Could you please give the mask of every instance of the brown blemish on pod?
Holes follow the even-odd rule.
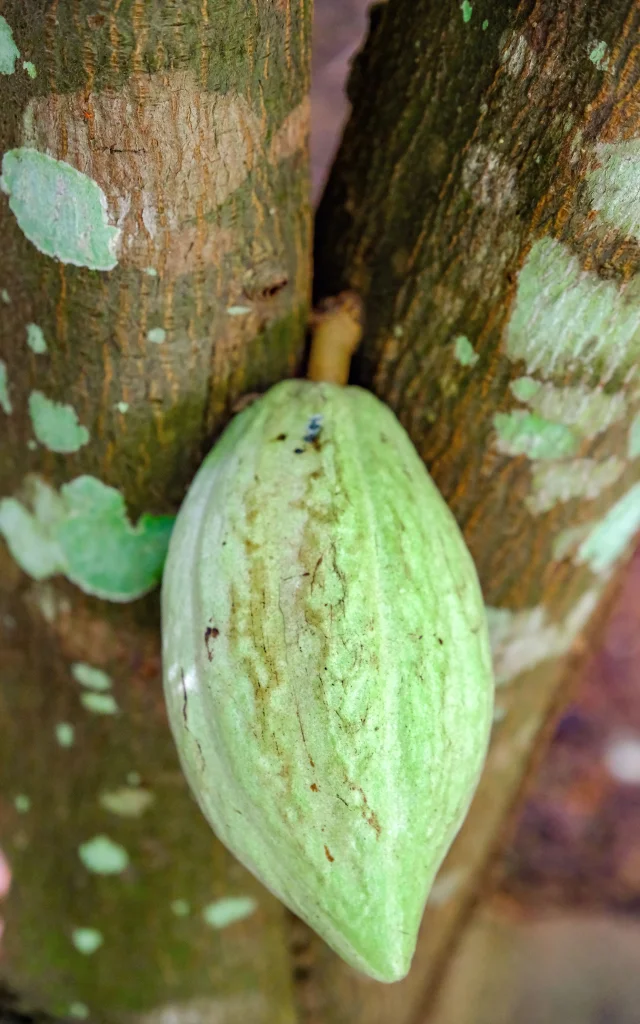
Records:
[[[211,662],[213,659],[213,653],[211,645],[211,641],[219,636],[219,629],[208,625],[205,630],[204,637],[208,660]]]

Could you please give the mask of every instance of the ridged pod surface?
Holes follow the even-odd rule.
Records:
[[[309,924],[350,964],[382,982],[398,980],[409,970],[424,906],[433,878],[466,813],[484,761],[492,715],[493,686],[484,608],[474,566],[456,523],[405,432],[389,408],[363,389],[297,380],[280,383],[234,419],[201,466],[179,513],[164,574],[162,600],[164,681],[170,721],[185,773],[204,814],[223,843],[282,901]]]

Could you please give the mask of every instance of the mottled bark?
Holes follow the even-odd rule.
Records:
[[[191,477],[239,397],[295,373],[302,355],[309,289],[308,104],[311,5],[305,0],[14,0],[0,4],[0,143],[6,196],[0,196],[0,344],[5,373],[0,415],[5,442],[0,466],[3,530],[13,551],[0,544],[3,650],[0,834],[0,891],[12,884],[0,907],[4,924],[0,978],[24,1003],[59,1014],[103,1020],[285,1022],[295,1019],[284,912],[216,841],[186,789],[167,727],[160,676],[158,592],[132,603],[128,599],[154,585],[169,525]],[[66,227],[57,204],[68,193],[87,216]],[[117,495],[124,496],[133,522],[145,512],[140,536],[127,531]],[[84,473],[93,481],[55,492]],[[54,158],[87,175],[75,177]]]
[[[444,4],[423,0],[398,0],[374,8],[372,34],[353,71],[350,88],[353,111],[317,217],[316,284],[319,297],[350,287],[365,300],[366,327],[355,377],[390,403],[408,430],[462,527],[478,568],[489,612],[499,690],[494,741],[473,809],[440,875],[429,903],[412,972],[404,982],[385,989],[350,972],[312,938],[305,945],[305,977],[299,988],[305,1021],[338,1023],[426,1022],[435,984],[454,954],[458,936],[546,718],[559,699],[568,654],[611,590],[640,522],[640,437],[638,371],[640,348],[640,214],[639,195],[640,9],[637,0]]]

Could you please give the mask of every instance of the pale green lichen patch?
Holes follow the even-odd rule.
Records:
[[[589,60],[600,70],[606,70],[609,65],[609,58],[607,55],[608,48],[606,42],[601,40],[594,44],[590,50],[589,55]]]
[[[155,798],[153,792],[140,788],[121,787],[115,790],[104,792],[99,796],[99,803],[105,810],[122,817],[134,818],[139,817],[151,806]]]
[[[544,238],[534,243],[518,278],[517,293],[506,334],[507,355],[513,360],[523,360],[529,374],[538,373],[547,380],[568,371],[597,372],[603,384],[611,380],[616,372],[631,369],[635,374],[640,352],[640,277],[634,279],[621,290],[615,283],[601,279],[596,273],[582,270],[578,260],[565,245],[550,238]]]
[[[69,1006],[67,1012],[70,1017],[77,1019],[86,1019],[89,1015],[89,1008],[83,1003],[79,1001],[74,1001]]]
[[[29,323],[26,328],[27,332],[27,344],[32,351],[36,354],[43,354],[47,352],[47,346],[42,329],[37,325],[33,323]]]
[[[511,382],[510,388],[514,396],[521,402],[527,402],[534,397],[542,386],[541,382],[537,381],[533,378],[524,376]]]
[[[91,692],[83,692],[80,697],[82,705],[89,711],[95,714],[102,715],[112,715],[117,713],[119,709],[115,698],[110,694],[106,694]]]
[[[127,867],[129,863],[129,856],[125,848],[105,835],[98,835],[80,846],[78,852],[80,859],[86,868],[93,873],[101,875],[121,874]]]
[[[482,30],[485,32],[489,25],[489,22],[486,18],[482,23]]]
[[[66,454],[76,452],[89,441],[89,431],[79,423],[77,415],[72,406],[54,401],[38,391],[33,391],[29,397],[29,410],[35,435],[39,442],[52,451]]]
[[[620,477],[624,467],[619,459],[608,460],[601,465],[593,459],[576,460],[572,463],[566,461],[577,449],[582,439],[591,439],[625,417],[627,405],[624,393],[609,394],[601,388],[590,389],[582,385],[561,387],[526,376],[511,382],[510,388],[516,398],[529,406],[530,414],[520,410],[507,415],[499,413],[494,419],[499,435],[498,447],[511,454],[527,454],[530,458],[547,460],[564,459],[562,463],[534,468],[532,493],[525,501],[534,515],[547,511],[557,503],[569,500],[574,497],[592,498]]]
[[[14,805],[19,814],[23,814],[28,812],[31,807],[31,800],[26,794],[18,794],[14,799]]]
[[[177,899],[171,902],[171,910],[174,915],[178,917],[186,917],[190,912],[190,905],[185,899]]]
[[[575,552],[584,539],[589,535],[593,528],[593,523],[584,523],[577,526],[567,528],[559,533],[556,537],[553,544],[553,556],[554,560],[558,561],[563,559]]]
[[[103,943],[103,935],[97,929],[85,927],[79,927],[72,930],[72,940],[73,944],[78,951],[85,955],[90,955],[97,951]]]
[[[154,327],[148,331],[147,336],[148,340],[155,344],[161,344],[165,341],[166,337],[166,331],[161,327]]]
[[[624,142],[597,145],[596,152],[600,165],[586,176],[591,206],[606,223],[628,237],[640,239],[640,139],[636,138]]]
[[[252,897],[229,897],[212,902],[201,911],[205,922],[213,928],[222,929],[253,914],[257,908],[257,902]]]
[[[119,401],[115,406],[118,411],[119,412],[124,415],[128,411],[129,407],[128,403],[124,401]]]
[[[144,268],[144,273],[148,276],[154,277],[158,276],[158,272],[157,271],[154,267],[150,266]]]
[[[0,500],[0,530],[18,564],[35,579],[44,579],[61,573],[88,594],[118,602],[132,601],[153,589],[160,580],[174,517],[143,515],[134,528],[128,521],[124,499],[120,492],[89,476],[79,477],[62,487],[59,494],[40,478],[31,475],[26,481],[27,507],[15,498]]]
[[[628,444],[628,455],[630,459],[634,459],[640,456],[640,412],[634,418],[629,429]]]
[[[29,61],[23,61],[22,67],[27,73],[29,77],[33,80],[37,77],[37,71],[34,64]]]
[[[71,665],[71,673],[74,679],[82,685],[90,689],[98,691],[105,691],[111,689],[112,683],[111,678],[103,671],[86,663],[78,662]]]
[[[228,315],[233,316],[239,316],[246,315],[252,312],[251,307],[239,305],[227,307],[227,311]]]
[[[109,223],[106,198],[102,190],[95,181],[63,161],[56,160],[34,149],[22,148],[7,151],[3,159],[0,186],[9,198],[9,205],[22,231],[41,253],[71,264],[96,270],[110,270],[117,265],[116,248],[121,231]]]
[[[49,496],[58,497],[45,483],[34,477],[30,498],[34,510],[32,515],[18,500],[7,498],[0,501],[0,532],[4,537],[13,556],[24,571],[37,580],[48,578],[60,571],[60,548],[50,531],[43,528],[45,522],[53,525],[56,509]]]
[[[466,336],[460,335],[455,339],[454,346],[455,357],[459,364],[465,366],[473,366],[478,361],[479,357],[473,348],[472,344]]]
[[[599,463],[596,459],[587,458],[549,464],[538,463],[533,466],[531,494],[525,499],[525,503],[533,515],[543,514],[556,505],[577,498],[592,500],[620,478],[625,468],[624,462],[615,455]]]
[[[623,393],[607,393],[601,389],[591,389],[581,385],[560,387],[550,383],[544,383],[528,398],[528,404],[532,410],[542,417],[570,428],[580,437],[590,439],[596,436],[624,418],[627,408],[626,398]]]
[[[14,40],[11,28],[4,17],[0,16],[0,74],[9,75],[15,72],[15,64],[20,56],[20,52]]]
[[[64,748],[68,748],[73,745],[75,736],[75,730],[73,725],[67,722],[58,722],[55,727],[55,731],[56,739],[59,745]]]
[[[598,602],[599,590],[586,591],[562,623],[550,622],[547,611],[542,605],[515,612],[505,609],[487,608],[491,646],[497,686],[505,685],[523,672],[531,670],[544,661],[562,656],[569,650],[573,641],[588,621]]]
[[[613,506],[601,521],[594,528],[578,549],[577,562],[588,565],[594,573],[607,572],[625,552],[634,536],[640,528],[640,483],[637,483],[621,498]]]
[[[13,410],[12,404],[9,393],[7,372],[7,368],[4,361],[0,359],[0,406],[7,415],[11,414]]]
[[[4,288],[0,290],[0,298],[3,303],[7,305],[10,304],[11,300],[8,290]]]
[[[467,0],[463,0],[460,6],[461,6],[462,15],[464,23],[469,23],[472,17],[473,8],[471,3]]]
[[[578,440],[571,429],[560,423],[552,422],[534,413],[530,413],[523,410],[516,410],[507,414],[498,413],[494,415],[493,420],[497,435],[497,448],[506,455],[525,455],[529,458],[546,460],[567,458],[575,454],[578,446]]]

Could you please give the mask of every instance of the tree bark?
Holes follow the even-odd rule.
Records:
[[[310,250],[307,142],[311,4],[305,0],[153,0],[8,0],[0,6],[0,149],[3,159],[0,268],[1,399],[4,436],[0,507],[3,656],[0,834],[0,892],[4,892],[1,978],[28,1005],[71,1017],[103,1020],[288,1022],[295,1019],[284,912],[217,842],[186,789],[167,726],[161,685],[158,593],[133,601],[157,583],[171,520],[193,474],[239,397],[293,374],[301,362],[308,305]]]
[[[489,611],[498,688],[495,733],[484,775],[471,812],[430,896],[413,969],[406,980],[388,989],[355,975],[310,936],[305,979],[299,990],[306,1022],[426,1022],[435,985],[448,964],[544,723],[560,698],[567,657],[587,623],[600,613],[640,523],[638,380],[640,288],[640,207],[638,203],[638,132],[640,7],[636,0],[585,3],[581,0],[441,4],[425,0],[398,0],[373,8],[371,35],[354,68],[349,88],[353,110],[316,219],[316,286],[319,297],[352,288],[364,299],[367,325],[355,378],[390,403],[408,430],[463,529],[476,563]]]

